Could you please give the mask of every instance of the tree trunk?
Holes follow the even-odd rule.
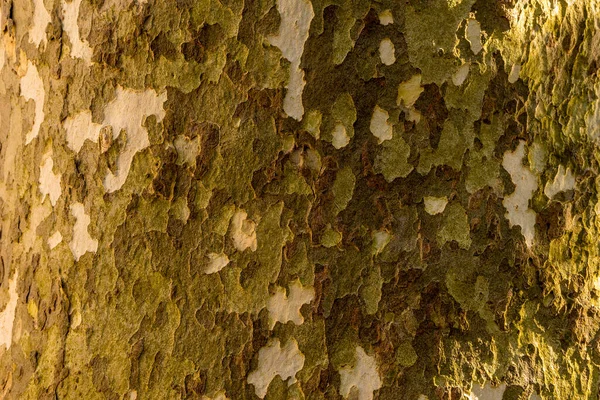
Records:
[[[13,399],[438,399],[598,399],[600,380],[600,257],[598,244],[600,145],[600,0],[2,0],[0,54],[0,398]]]

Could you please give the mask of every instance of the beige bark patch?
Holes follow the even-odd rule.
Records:
[[[61,243],[63,238],[61,233],[59,232],[61,231],[57,231],[49,237],[47,241],[48,245],[51,250],[54,249],[57,245]]]
[[[48,196],[53,207],[55,206],[57,201],[61,194],[61,174],[53,172],[54,163],[50,152],[43,156],[43,161],[40,168],[39,183],[39,189],[42,195],[42,203],[47,196]]]
[[[389,120],[389,113],[384,109],[376,105],[373,112],[370,124],[370,130],[372,134],[378,138],[378,143],[380,144],[385,141],[392,139],[393,135],[393,124]]]
[[[436,215],[442,213],[445,209],[448,202],[447,197],[439,197],[426,196],[424,199],[425,210],[428,214],[432,215]]]
[[[478,54],[483,48],[481,40],[481,28],[480,23],[476,20],[471,18],[467,20],[466,33],[466,39],[469,41],[471,49],[474,54]]]
[[[389,66],[395,63],[396,59],[395,54],[395,47],[393,43],[389,38],[385,38],[380,42],[379,49],[379,54],[381,62],[385,65]]]
[[[91,237],[88,231],[88,227],[90,223],[90,217],[85,212],[84,205],[81,203],[75,203],[70,206],[71,214],[76,218],[76,222],[73,228],[73,236],[70,244],[70,248],[77,262],[87,251],[95,253],[97,251],[98,241]]]
[[[304,79],[304,72],[300,67],[301,58],[304,50],[304,44],[308,38],[310,25],[314,15],[313,9],[311,3],[307,0],[277,0],[277,8],[281,18],[278,35],[269,37],[270,43],[280,49],[283,56],[291,63],[290,68],[290,75],[284,100],[283,108],[287,115],[297,120],[301,120],[304,113],[302,98],[303,89],[306,83]]]
[[[360,400],[372,400],[374,391],[382,387],[382,382],[378,372],[377,365],[375,358],[366,354],[362,347],[357,346],[355,351],[356,357],[356,362],[354,366],[345,366],[339,369],[341,381],[340,386],[340,394],[345,398],[349,398],[350,394],[353,393],[353,398]]]
[[[457,71],[452,75],[452,81],[455,86],[461,86],[465,81],[468,76],[470,68],[470,63],[467,62],[459,67]]]
[[[332,133],[332,145],[337,149],[343,148],[349,144],[350,138],[344,125],[340,123],[341,124],[336,124]]]
[[[29,42],[34,44],[37,48],[42,42],[46,43],[46,29],[47,25],[51,22],[51,18],[44,4],[44,0],[33,0],[34,10],[33,19],[31,27],[29,31]]]
[[[257,239],[255,230],[256,224],[254,221],[247,219],[247,213],[242,210],[238,210],[233,216],[231,220],[231,238],[235,247],[239,251],[244,251],[249,248],[252,251],[256,251],[257,247]]]
[[[469,400],[502,400],[505,391],[507,386],[505,383],[503,383],[497,387],[493,387],[487,382],[486,384],[482,386],[479,384],[474,384],[472,390],[468,397]]]
[[[259,350],[258,361],[258,368],[248,375],[247,381],[255,387],[255,394],[260,398],[264,398],[267,393],[268,387],[272,380],[278,375],[285,381],[287,380],[289,386],[296,382],[295,374],[303,368],[305,357],[299,350],[297,342],[293,338],[288,341],[284,347],[280,347],[280,343],[279,339],[271,339],[266,346]]]
[[[525,239],[527,246],[532,246],[535,234],[535,223],[536,215],[534,211],[529,208],[529,202],[538,186],[535,175],[526,167],[522,165],[522,161],[525,155],[525,142],[521,141],[514,152],[507,151],[504,155],[502,164],[505,169],[510,175],[515,187],[514,193],[504,197],[503,204],[507,211],[506,216],[511,226],[517,225],[521,227],[521,231]]]
[[[97,144],[102,125],[93,122],[92,119],[91,111],[86,110],[76,114],[74,117],[68,117],[63,124],[66,134],[67,145],[72,150],[78,154],[81,149],[85,141],[89,140]]]
[[[25,144],[28,144],[39,135],[40,128],[44,118],[44,113],[45,91],[43,82],[39,75],[37,67],[28,60],[26,74],[20,79],[20,87],[21,95],[28,101],[33,100],[35,104],[35,113],[33,126],[26,136]]]
[[[228,265],[230,261],[227,255],[223,253],[209,253],[207,256],[209,260],[208,264],[205,269],[205,274],[210,274],[215,273],[221,270]]]
[[[513,67],[512,65],[511,70],[508,77],[508,82],[510,83],[514,83],[519,79],[520,75],[521,65],[519,64],[513,64]]]
[[[391,10],[387,9],[382,11],[381,11],[378,16],[380,23],[380,24],[385,26],[394,23],[394,19]]]
[[[13,278],[9,280],[9,286],[8,291],[9,299],[5,307],[0,313],[0,346],[5,345],[7,350],[11,347],[12,341],[12,335],[16,312],[16,308],[18,300],[17,285],[19,273],[15,271]]]
[[[148,115],[155,115],[160,123],[166,114],[162,104],[168,99],[166,91],[158,95],[154,90],[137,91],[123,88],[119,86],[116,91],[116,97],[106,107],[104,111],[104,124],[112,127],[114,140],[118,138],[123,129],[127,134],[127,142],[118,157],[116,173],[109,172],[104,179],[104,186],[109,193],[119,190],[125,182],[130,170],[134,155],[149,146],[148,132],[142,125]]]
[[[401,105],[407,108],[411,108],[417,100],[424,89],[421,85],[421,75],[415,75],[407,81],[400,83],[398,88],[397,105],[399,106]]]
[[[63,0],[62,4],[63,16],[63,30],[68,36],[71,43],[70,53],[71,57],[83,59],[88,66],[91,65],[91,60],[93,52],[86,40],[82,40],[80,36],[78,22],[79,11],[81,0],[73,0],[69,2]]]
[[[275,288],[275,292],[271,295],[267,303],[267,309],[269,312],[269,325],[272,330],[277,322],[286,323],[291,320],[295,325],[300,325],[305,321],[300,311],[303,304],[308,304],[314,299],[315,293],[314,288],[310,287],[305,288],[298,279],[290,283],[289,288],[289,297],[286,293],[285,288],[279,286]]]

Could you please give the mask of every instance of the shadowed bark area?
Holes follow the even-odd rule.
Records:
[[[4,0],[0,22],[0,399],[335,399],[480,400],[597,399],[600,388],[600,272],[599,235],[600,87],[600,1],[594,0]]]

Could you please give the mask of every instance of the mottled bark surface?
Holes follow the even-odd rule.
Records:
[[[599,146],[600,142],[600,1],[590,0],[2,0],[0,48],[0,397],[10,399],[428,399],[598,399],[600,380]]]

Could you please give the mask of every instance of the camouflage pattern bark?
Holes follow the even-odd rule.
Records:
[[[600,226],[600,78],[600,1],[588,0],[3,0],[0,24],[0,207],[0,397],[10,399],[460,399],[598,399],[600,380],[600,257],[597,239]]]

